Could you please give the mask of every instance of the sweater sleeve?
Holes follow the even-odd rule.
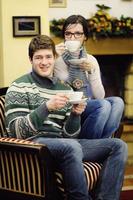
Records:
[[[91,73],[86,74],[88,75],[88,79],[92,90],[93,97],[96,99],[103,99],[105,95],[105,92],[104,87],[102,83],[101,76],[100,68],[98,63],[95,57],[91,55],[88,54],[87,57],[88,55],[88,59],[89,61],[92,65],[94,69],[95,70]]]
[[[43,123],[43,122],[47,117],[49,113],[45,103],[43,103],[35,109],[32,112],[30,109],[27,95],[25,93],[17,95],[16,93],[12,92],[12,85],[7,92],[5,100],[5,107],[6,123],[6,127],[10,137],[24,138],[24,139],[38,134],[38,127],[40,127]]]
[[[77,137],[80,131],[81,127],[80,115],[76,115],[75,113],[71,113],[66,122],[64,125],[63,129],[64,133],[64,137],[74,138]]]
[[[58,57],[55,63],[54,71],[54,75],[61,80],[66,81],[67,80],[69,75],[68,72],[68,67],[65,63],[61,55],[60,57]]]

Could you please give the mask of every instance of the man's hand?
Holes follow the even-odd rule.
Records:
[[[83,113],[86,107],[87,103],[86,102],[84,103],[78,104],[74,104],[72,108],[72,112],[78,115],[81,115],[82,113],[82,111]]]
[[[60,109],[64,107],[65,107],[65,106],[69,99],[68,98],[65,94],[61,93],[57,93],[59,94],[54,95],[51,99],[46,102],[46,105],[49,111],[52,111]]]

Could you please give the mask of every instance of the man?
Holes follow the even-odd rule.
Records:
[[[118,139],[103,139],[99,140],[77,139],[80,131],[80,115],[84,110],[86,105],[84,103],[71,106],[68,96],[69,92],[72,91],[68,85],[64,84],[54,77],[53,73],[56,54],[54,42],[47,36],[41,35],[33,38],[30,43],[29,48],[29,58],[32,65],[32,72],[21,77],[12,83],[7,92],[6,97],[5,110],[6,108],[6,125],[10,136],[25,139],[29,139],[42,144],[46,144],[63,175],[64,180],[67,193],[67,200],[92,200],[91,196],[88,192],[82,161],[102,162],[103,166],[95,192],[95,200],[118,200],[123,181],[124,170],[127,157],[127,147],[125,143]]]

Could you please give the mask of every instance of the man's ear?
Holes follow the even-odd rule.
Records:
[[[32,60],[29,56],[29,60],[32,65]]]

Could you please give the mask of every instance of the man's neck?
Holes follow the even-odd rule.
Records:
[[[42,87],[47,87],[47,88],[56,83],[57,82],[57,78],[53,77],[43,77],[39,75],[33,70],[31,73],[31,75],[37,84]]]

